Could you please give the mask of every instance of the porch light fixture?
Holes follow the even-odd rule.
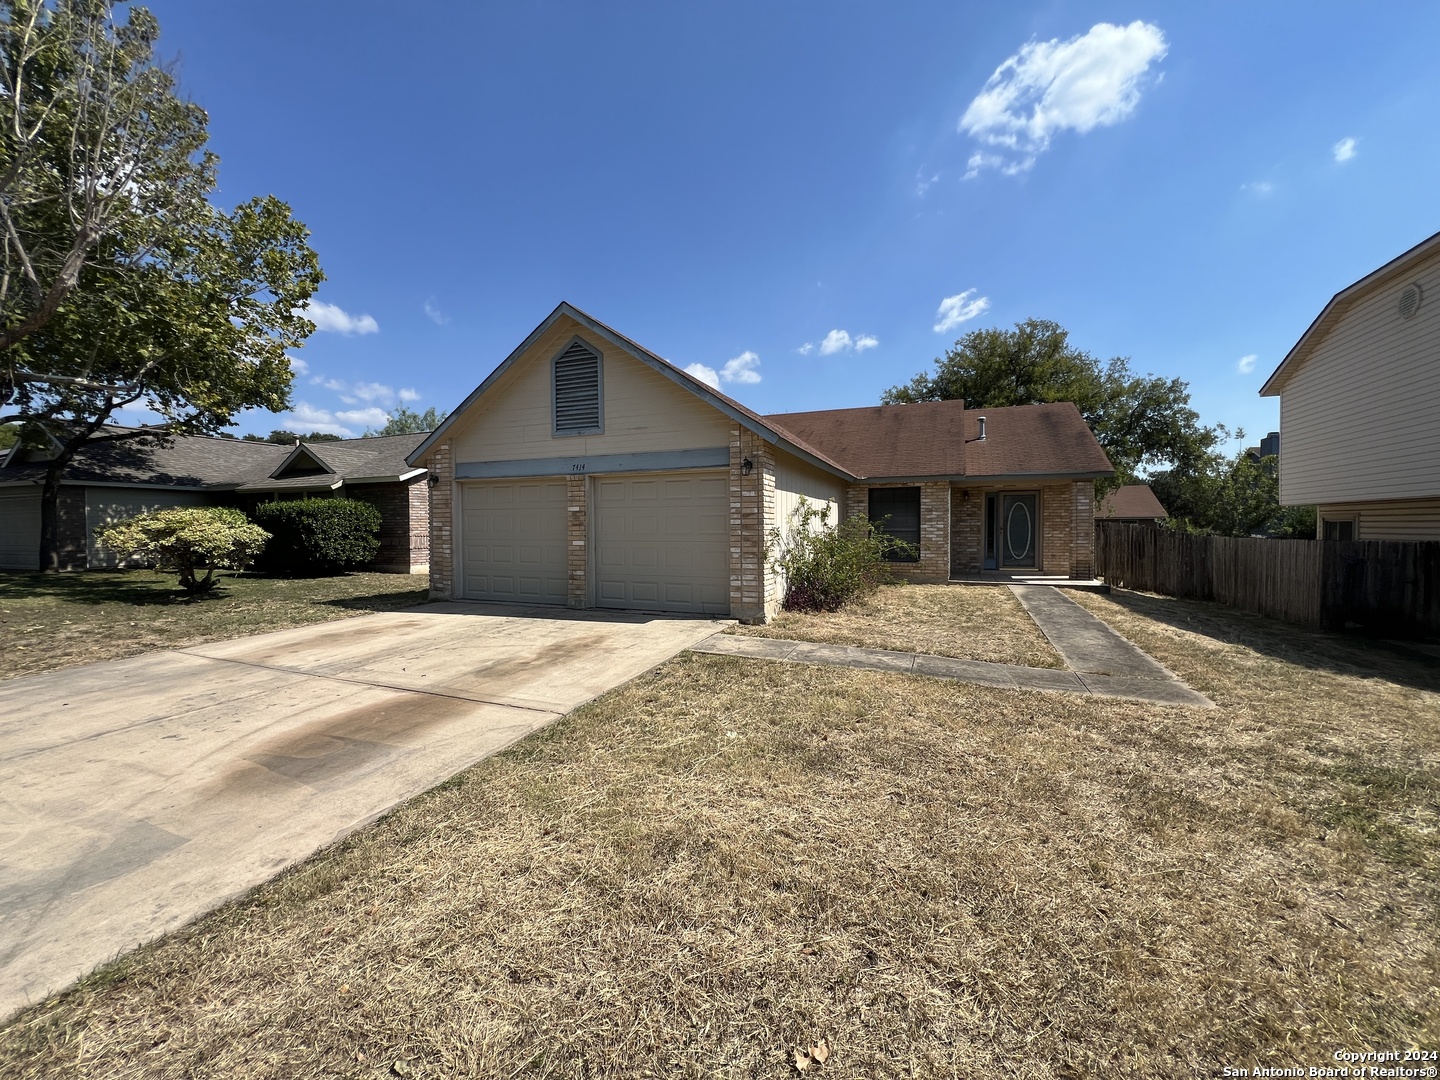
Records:
[[[439,475],[431,471],[426,479],[429,487],[433,488],[439,485],[440,479]]]
[[[745,457],[742,461],[742,475],[748,476],[752,473],[754,466],[753,460]]]

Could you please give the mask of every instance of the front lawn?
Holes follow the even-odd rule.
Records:
[[[0,1033],[0,1074],[17,1077],[230,1076],[585,1077],[795,1075],[797,1046],[807,1075],[857,1077],[1212,1077],[1229,1067],[1334,1066],[1334,1052],[1440,1047],[1440,670],[1425,660],[1191,603],[1119,596],[1085,599],[1220,706],[1206,712],[1087,697],[1014,692],[911,676],[686,654],[398,810],[371,828],[182,932],[104,969],[70,993],[30,1009]]]
[[[276,578],[252,574],[222,575],[215,591],[201,599],[189,598],[178,589],[175,575],[144,571],[91,571],[55,575],[0,573],[0,679],[128,656],[157,649],[175,648],[414,605],[427,599],[428,577],[418,575],[355,573],[323,578]]]
[[[1061,669],[1066,665],[1007,587],[1000,585],[904,585],[884,586],[867,598],[847,605],[835,613],[784,612],[764,626],[738,626],[729,631],[734,634],[886,649],[982,661]]]

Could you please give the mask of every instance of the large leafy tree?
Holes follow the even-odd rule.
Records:
[[[421,414],[400,405],[390,416],[386,424],[381,428],[363,433],[366,437],[400,435],[433,431],[443,422],[447,414],[431,406]]]
[[[1203,426],[1189,403],[1188,385],[1183,380],[1136,374],[1125,357],[1102,362],[1070,344],[1067,331],[1052,321],[1027,319],[1011,329],[976,329],[963,337],[935,362],[935,371],[919,373],[906,385],[889,388],[882,397],[885,404],[964,399],[970,408],[988,408],[1065,401],[1074,402],[1117,470],[1113,484],[1131,482],[1142,472],[1163,468],[1194,472],[1225,433],[1223,428]]]
[[[63,49],[103,54],[125,40],[129,58],[114,92],[123,102],[132,91],[148,94],[144,122],[157,128],[153,141],[169,164],[155,172],[135,168],[87,183],[106,193],[114,185],[123,197],[106,201],[102,227],[77,222],[64,197],[6,197],[6,228],[25,242],[11,246],[33,262],[30,252],[73,250],[76,227],[92,237],[58,303],[50,304],[51,288],[19,290],[38,303],[11,318],[8,295],[5,316],[10,334],[2,356],[11,410],[0,421],[19,421],[27,443],[52,447],[42,494],[41,569],[58,569],[57,506],[60,480],[77,451],[91,440],[163,439],[174,433],[219,433],[243,408],[285,409],[292,376],[286,352],[315,330],[302,311],[323,277],[305,229],[274,196],[253,199],[226,213],[210,205],[217,159],[204,151],[205,114],[175,97],[173,82],[154,66],[149,50],[157,31],[149,14],[136,8],[125,27],[114,24],[110,2],[61,1],[52,7],[0,0],[9,49],[25,25],[50,27],[69,18],[71,30],[57,39],[45,37],[34,66],[48,79],[92,78],[95,63],[64,58]],[[94,89],[50,89],[54,104],[43,118],[44,137],[25,143],[25,164],[10,186],[21,193],[45,190],[45,173],[74,171],[72,143],[101,140],[103,163],[130,160],[90,129],[95,125],[130,123],[136,113],[118,108],[99,117],[69,103],[89,101]],[[160,417],[157,422],[126,429],[111,426],[116,412],[138,406]],[[3,58],[22,67],[26,52]]]
[[[1169,513],[1170,523],[1177,529],[1229,536],[1268,536],[1280,538],[1314,538],[1316,523],[1315,506],[1282,507],[1279,502],[1277,459],[1273,456],[1257,458],[1247,450],[1230,459],[1217,452],[1209,453],[1199,467],[1186,473],[1170,469],[1153,475],[1147,480]]]

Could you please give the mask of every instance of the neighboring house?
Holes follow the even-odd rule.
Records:
[[[1269,432],[1260,442],[1258,446],[1246,448],[1245,453],[1252,461],[1258,463],[1269,457],[1278,459],[1279,451],[1279,432]]]
[[[1128,484],[1113,490],[1101,500],[1095,514],[1096,521],[1113,521],[1127,523],[1142,523],[1155,524],[1169,515],[1148,484]]]
[[[802,497],[832,513],[888,519],[888,531],[917,545],[917,558],[894,568],[916,581],[941,581],[988,566],[1080,578],[1092,576],[1093,482],[1113,470],[1076,408],[1068,403],[975,411],[957,401],[761,416],[568,304],[562,304],[408,458],[436,475],[430,514],[433,597],[706,613],[760,621],[778,611],[781,584],[766,562],[767,536],[787,523]]]
[[[251,508],[260,502],[283,498],[341,495],[374,504],[382,511],[381,550],[371,569],[400,573],[425,572],[428,558],[428,500],[425,470],[409,466],[404,459],[426,437],[419,434],[288,445],[232,439],[180,435],[159,447],[149,440],[88,443],[74,456],[62,481],[58,510],[62,570],[116,567],[116,555],[94,538],[96,528],[145,512],[176,506],[227,505]],[[0,459],[0,569],[33,570],[39,568],[40,496],[48,453],[15,447]]]
[[[1260,394],[1280,397],[1279,495],[1282,505],[1317,505],[1317,536],[1332,539],[1440,540],[1440,309],[1440,236],[1439,232],[1335,295],[1265,383]]]

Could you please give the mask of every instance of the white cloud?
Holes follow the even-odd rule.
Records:
[[[1275,189],[1275,185],[1268,181],[1254,181],[1241,184],[1239,189],[1263,197],[1268,196],[1273,193]]]
[[[847,331],[839,329],[832,329],[821,342],[819,346],[820,355],[830,355],[850,348],[852,344],[851,337]]]
[[[311,385],[321,387],[338,395],[343,403],[354,405],[364,403],[389,407],[398,402],[408,402],[419,400],[421,394],[409,388],[398,391],[388,385],[375,382],[348,383],[344,380],[316,374],[309,379]]]
[[[351,388],[351,394],[357,399],[367,402],[393,402],[396,397],[394,389],[383,384],[371,382],[354,384]]]
[[[346,437],[353,437],[367,426],[382,426],[388,418],[381,409],[367,410],[363,414],[347,411],[337,412],[315,407],[304,401],[298,403],[287,413],[280,417],[281,427],[304,435],[314,431]],[[371,413],[377,414],[378,418],[367,415]],[[352,423],[359,425],[352,428]]]
[[[361,335],[378,332],[379,328],[375,319],[368,314],[355,316],[346,312],[339,307],[316,300],[311,300],[298,312],[315,323],[318,330],[339,333],[345,335]]]
[[[801,355],[809,355],[816,351],[825,356],[847,351],[861,352],[879,346],[879,338],[872,335],[860,334],[853,337],[848,331],[841,329],[832,329],[818,345],[812,342],[807,342],[796,350]]]
[[[813,343],[807,342],[796,350],[801,355],[809,355],[814,351],[815,347]]]
[[[417,391],[411,388],[403,388],[398,391],[397,397],[401,403],[412,403],[420,400],[421,394]]]
[[[930,187],[939,181],[941,174],[938,172],[926,177],[923,169],[916,172],[916,193],[917,197],[924,198]]]
[[[1163,33],[1157,26],[1137,20],[1124,27],[1101,22],[1082,35],[1069,40],[1029,41],[997,68],[959,120],[958,129],[993,150],[977,152],[970,158],[965,179],[971,179],[989,166],[1011,175],[1030,169],[1055,135],[1068,129],[1083,134],[1099,126],[1111,126],[1131,116],[1139,102],[1142,76],[1169,50]]]
[[[935,332],[945,332],[962,323],[981,315],[991,307],[988,297],[973,297],[977,290],[973,288],[961,293],[942,299],[936,314],[937,321],[933,328]]]
[[[722,381],[746,384],[755,384],[761,382],[761,376],[757,369],[760,363],[759,355],[749,350],[727,361],[719,372]]]
[[[424,303],[423,308],[425,315],[438,325],[445,325],[450,321],[449,317],[440,310],[433,297],[427,299]]]
[[[1237,371],[1242,374],[1246,374],[1251,373],[1254,369],[1258,360],[1258,354],[1247,354],[1239,359],[1237,363]]]
[[[879,346],[879,338],[872,335],[859,335],[854,342],[854,346],[856,353]]]
[[[1335,144],[1332,149],[1334,161],[1338,163],[1343,163],[1352,159],[1356,153],[1357,140],[1352,137],[1345,137]]]
[[[693,363],[686,366],[685,371],[697,379],[717,390],[720,388],[720,376],[714,368],[698,363]]]
[[[291,356],[288,358],[293,374],[302,376],[309,373],[309,367],[307,362],[302,359]]]

